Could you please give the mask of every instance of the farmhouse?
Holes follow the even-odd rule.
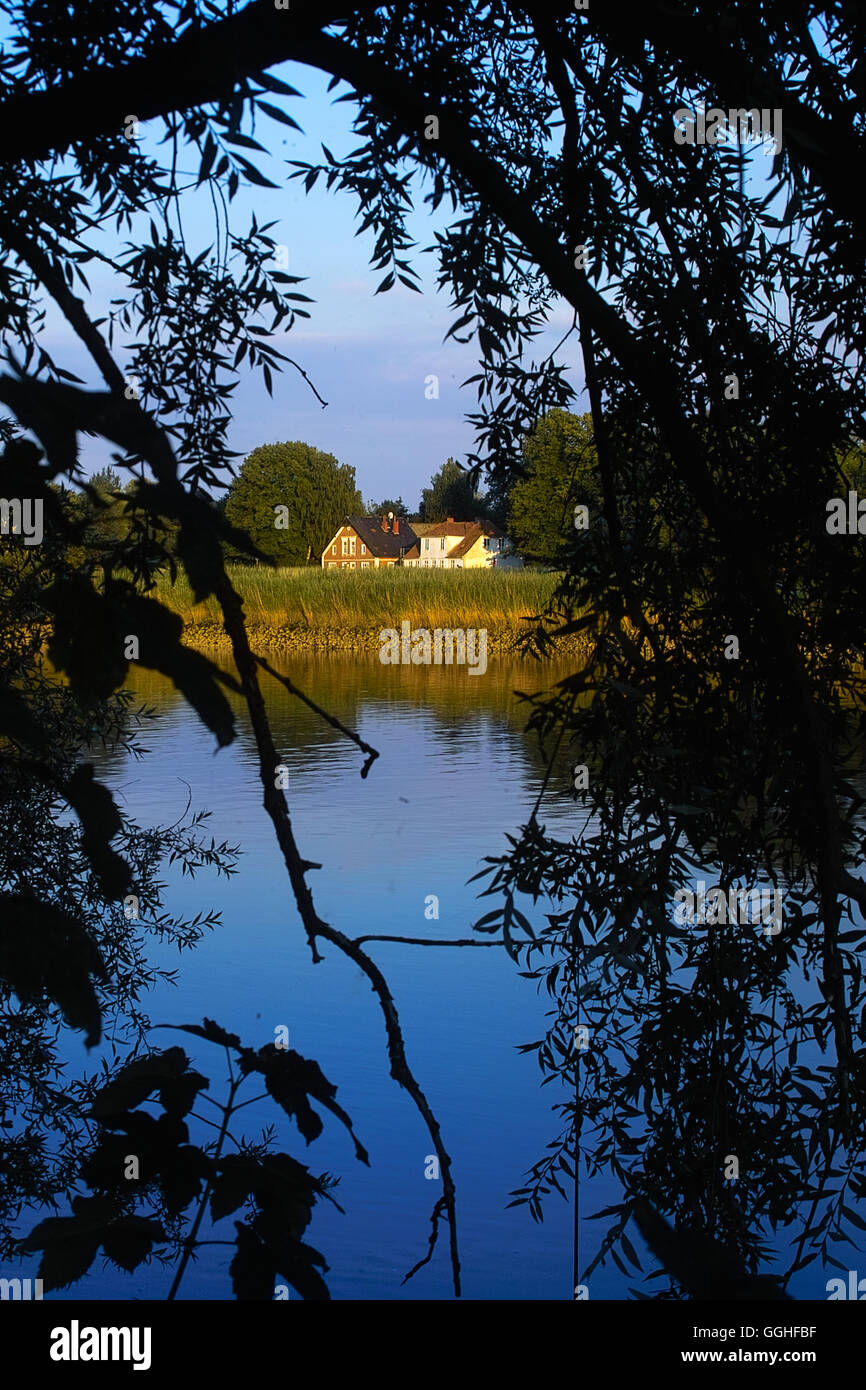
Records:
[[[490,521],[456,521],[452,516],[446,521],[405,521],[389,512],[387,517],[343,517],[343,524],[321,552],[321,570],[378,570],[387,564],[405,564],[415,569],[480,570],[495,566],[510,569],[523,566],[523,561],[507,549],[506,534]]]
[[[323,551],[321,559],[322,567],[328,569],[380,568],[398,563],[409,549],[417,544],[417,537],[406,521],[391,514],[385,517],[347,517]]]
[[[507,551],[505,533],[489,521],[455,522],[452,517],[441,523],[409,523],[390,514],[386,517],[345,517],[342,525],[328,543],[321,557],[322,567],[328,569],[378,568],[396,564],[412,567],[463,568],[511,567],[523,563]]]
[[[505,535],[496,525],[488,521],[458,522],[449,517],[446,521],[424,527],[416,545],[406,553],[403,564],[413,567],[476,568],[494,566],[505,551]]]

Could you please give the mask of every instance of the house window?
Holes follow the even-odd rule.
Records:
[[[362,542],[361,549],[361,554],[364,555],[367,553],[366,545]]]
[[[429,551],[430,545],[429,541],[429,537],[425,537],[425,550]]]
[[[361,568],[367,568],[371,567],[369,562],[364,562],[362,561],[360,565]]]
[[[356,540],[354,536],[350,540],[350,554],[354,556],[356,553]]]
[[[356,567],[355,563],[349,563],[348,568],[352,570],[354,570]]]
[[[341,552],[344,557],[348,554],[348,539],[344,536],[341,541]]]
[[[331,547],[331,553],[332,555],[336,555],[336,543],[334,543]]]
[[[440,550],[444,550],[445,548],[445,539],[444,537],[440,539]]]

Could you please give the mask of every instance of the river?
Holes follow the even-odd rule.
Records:
[[[371,1156],[369,1170],[355,1160],[349,1136],[326,1112],[324,1133],[307,1148],[292,1124],[270,1101],[244,1109],[238,1123],[249,1138],[277,1120],[277,1144],[318,1172],[338,1174],[341,1213],[320,1202],[304,1239],[326,1255],[332,1298],[397,1300],[451,1297],[446,1230],[433,1260],[403,1287],[402,1276],[426,1252],[430,1215],[442,1183],[424,1178],[431,1142],[416,1109],[389,1075],[382,1016],[366,977],[336,950],[325,946],[323,963],[313,966],[257,779],[257,757],[241,703],[236,743],[215,753],[214,740],[169,683],[138,668],[131,687],[159,716],[141,738],[150,751],[144,759],[95,757],[98,775],[112,787],[123,809],[142,826],[172,823],[191,805],[212,811],[207,834],[240,846],[239,872],[228,881],[204,870],[193,879],[166,867],[165,910],[190,916],[218,907],[223,922],[190,953],[154,949],[153,961],[179,970],[176,988],[157,987],[143,1002],[154,1022],[197,1022],[208,1015],[258,1048],[286,1026],[291,1047],[319,1062]],[[324,867],[308,876],[320,916],[351,936],[386,934],[443,939],[472,937],[471,924],[491,905],[469,881],[486,855],[500,854],[535,802],[544,770],[513,690],[538,690],[563,673],[550,666],[493,662],[483,677],[471,678],[466,668],[384,667],[374,658],[292,658],[282,669],[308,694],[380,751],[366,780],[361,780],[362,753],[268,676],[262,676],[274,737],[287,772],[292,821],[302,854]],[[454,1169],[465,1298],[475,1299],[571,1299],[573,1210],[554,1192],[539,1225],[524,1207],[506,1209],[512,1192],[558,1130],[553,1086],[542,1087],[535,1057],[519,1053],[516,1045],[543,1036],[547,1001],[499,948],[438,948],[375,942],[366,947],[385,974],[399,1009],[409,1062],[436,1113]],[[164,1298],[170,1274],[155,1264],[127,1276],[96,1265],[67,1297]],[[231,1298],[227,1247],[206,1247],[186,1274],[180,1297]],[[158,1033],[163,1045],[180,1042],[211,1077],[217,1095],[223,1054],[191,1037]],[[563,784],[547,823],[565,830],[574,805]],[[231,1219],[210,1234],[232,1239]]]

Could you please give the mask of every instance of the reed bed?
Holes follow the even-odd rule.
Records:
[[[390,567],[382,570],[334,572],[313,568],[279,568],[230,566],[231,579],[242,598],[248,623],[253,627],[361,632],[397,627],[406,619],[415,627],[483,628],[518,634],[530,625],[523,620],[542,613],[557,583],[557,574],[521,570],[482,570],[430,571]],[[173,585],[165,574],[153,596],[179,614],[189,628],[208,628],[221,622],[220,608],[213,597],[197,605],[184,575]]]

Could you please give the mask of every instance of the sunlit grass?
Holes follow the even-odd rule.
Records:
[[[420,627],[524,627],[521,619],[541,613],[556,585],[558,575],[522,570],[480,570],[430,571],[392,567],[380,570],[331,572],[313,568],[280,568],[230,566],[231,580],[242,597],[248,623],[280,627],[317,627],[356,629],[396,626],[405,619]],[[173,587],[164,575],[154,595],[191,625],[221,622],[221,614],[215,598],[195,605],[187,580],[181,575]]]

